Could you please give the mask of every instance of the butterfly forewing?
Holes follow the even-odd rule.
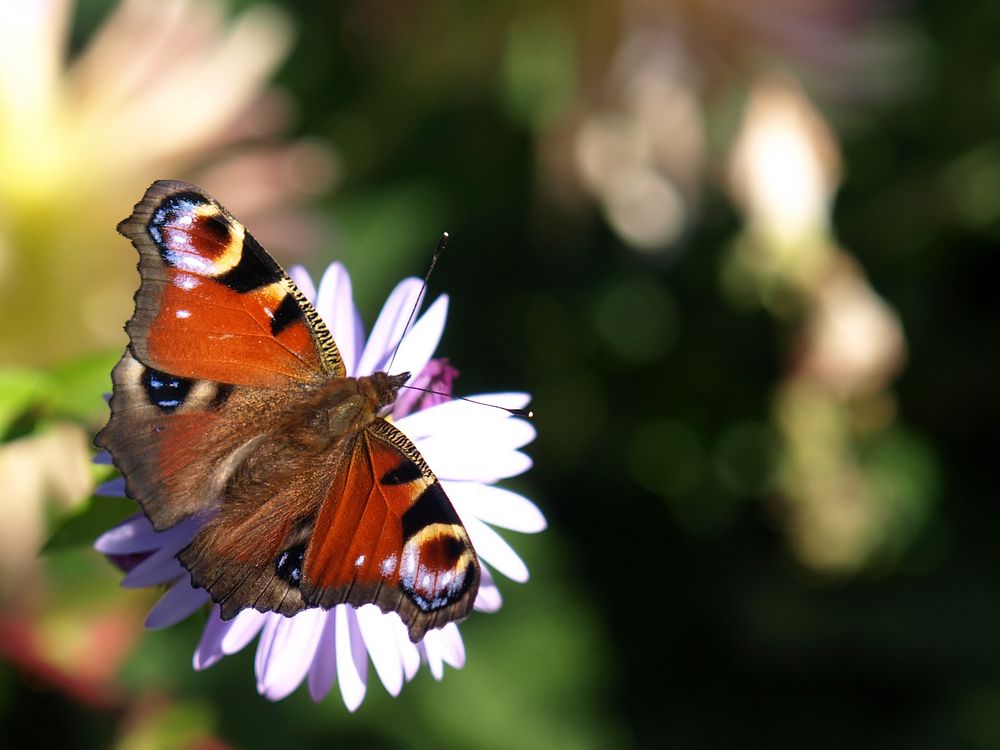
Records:
[[[136,313],[126,326],[135,356],[145,364],[176,376],[279,389],[290,380],[305,381],[345,374],[340,356],[326,326],[293,282],[244,227],[210,196],[191,184],[161,180],[150,187],[129,218],[119,224],[119,231],[131,240],[140,253],[141,286],[136,296]]]

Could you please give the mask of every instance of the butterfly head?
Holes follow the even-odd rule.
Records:
[[[392,375],[382,372],[375,372],[368,379],[375,393],[375,396],[379,409],[391,405],[395,402],[398,391],[406,382],[410,377],[410,373],[403,373]]]

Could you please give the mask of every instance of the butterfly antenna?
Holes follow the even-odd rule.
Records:
[[[457,396],[439,391],[404,384],[400,388],[406,388],[429,394],[442,396],[450,400],[459,400],[478,405],[499,409],[504,411],[513,416],[522,417],[530,419],[534,418],[534,413],[531,409],[510,408],[465,397]]]
[[[429,279],[440,256],[446,248],[449,240],[449,234],[444,232],[437,244],[427,271],[423,280],[422,286],[416,302],[412,309],[404,327],[402,335],[396,345],[385,372],[391,372],[392,366],[403,339],[418,311],[424,297],[429,281]]]

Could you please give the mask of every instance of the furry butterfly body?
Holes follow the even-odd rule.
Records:
[[[153,526],[161,531],[194,516],[204,521],[192,543],[177,556],[197,585],[207,590],[227,620],[245,607],[291,615],[308,607],[374,603],[386,612],[398,612],[416,642],[430,629],[464,617],[472,610],[480,579],[479,563],[466,532],[439,482],[408,438],[380,415],[407,379],[407,374],[348,377],[333,338],[308,300],[239,222],[197,186],[162,180],[152,185],[119,229],[138,249],[141,281],[134,315],[126,326],[130,343],[114,372],[110,422],[95,438],[125,477],[127,494],[139,502]]]

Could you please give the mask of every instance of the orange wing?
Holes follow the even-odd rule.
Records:
[[[297,552],[301,563],[301,593],[307,602],[327,608],[342,602],[360,605],[373,602],[386,612],[397,611],[408,628],[411,639],[416,642],[429,630],[469,615],[479,587],[480,571],[477,557],[461,521],[439,483],[411,442],[389,422],[379,419],[367,426],[356,442],[344,470],[338,472],[319,513],[309,545]]]
[[[233,384],[280,388],[290,380],[307,381],[344,374],[344,366],[327,327],[293,282],[244,227],[211,197],[194,185],[173,181],[159,181],[151,185],[130,216],[117,229],[132,241],[140,254],[141,287],[136,295],[136,312],[126,327],[135,357],[145,365],[175,376]]]

